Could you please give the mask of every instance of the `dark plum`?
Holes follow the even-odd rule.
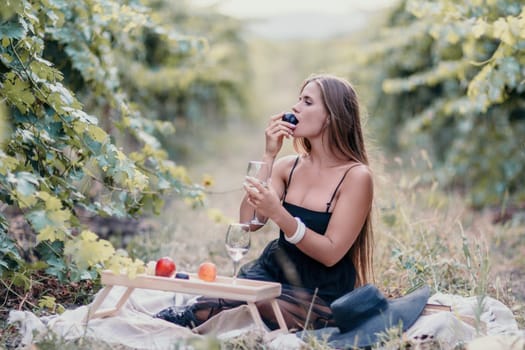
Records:
[[[175,278],[184,279],[189,279],[189,275],[186,273],[183,272],[179,272],[175,274]]]
[[[293,113],[285,113],[282,118],[282,120],[293,124],[296,125],[297,125],[299,121],[298,120]]]

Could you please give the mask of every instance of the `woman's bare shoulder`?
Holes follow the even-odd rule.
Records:
[[[287,168],[291,168],[295,162],[298,156],[293,154],[291,155],[289,155],[281,157],[276,160],[274,164],[274,167],[282,168],[287,169]]]
[[[359,162],[350,162],[348,166],[348,170],[349,168],[351,173],[352,172],[364,175],[368,174],[370,177],[372,174],[372,172],[369,166],[366,164]]]
[[[369,166],[363,163],[354,163],[350,164],[349,169],[347,176],[348,177],[352,179],[351,183],[356,183],[357,181],[363,183],[372,183],[373,177],[372,171]]]
[[[288,176],[288,174],[294,163],[296,161],[297,155],[288,155],[279,158],[275,160],[272,171],[274,175],[278,176],[279,178],[284,179]]]

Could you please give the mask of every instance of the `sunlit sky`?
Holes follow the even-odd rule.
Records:
[[[260,17],[299,12],[314,12],[334,14],[339,14],[350,13],[356,11],[368,11],[391,5],[395,0],[191,0],[197,5],[204,5],[217,4],[222,12],[233,16],[244,17]]]
[[[394,5],[399,0],[190,0],[194,6],[205,6],[214,5],[224,14],[242,19],[253,19],[257,21],[250,22],[250,27],[253,32],[263,36],[280,39],[307,38],[322,38],[343,33],[348,33],[367,24],[367,14]]]

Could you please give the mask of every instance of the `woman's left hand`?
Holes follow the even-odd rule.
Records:
[[[271,219],[273,212],[274,214],[281,205],[277,194],[270,183],[264,184],[256,178],[247,176],[243,185],[247,195],[247,203],[255,209],[256,209],[258,214]]]

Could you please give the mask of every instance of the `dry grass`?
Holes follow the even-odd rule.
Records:
[[[522,330],[524,326],[524,282],[522,272],[525,266],[522,249],[524,223],[517,219],[504,225],[492,225],[489,212],[481,213],[471,211],[459,195],[445,191],[432,175],[431,165],[423,152],[405,161],[398,159],[382,159],[381,154],[376,152],[373,164],[375,175],[375,201],[374,216],[376,240],[375,261],[376,283],[387,295],[394,296],[402,295],[424,283],[429,284],[433,291],[470,296],[491,296],[501,301],[512,309]],[[140,242],[140,247],[150,247],[150,258],[166,254],[175,258],[181,268],[194,272],[203,260],[210,260],[216,263],[220,274],[231,275],[232,265],[224,250],[223,241],[227,223],[236,219],[238,205],[242,194],[240,187],[244,174],[246,162],[263,146],[252,141],[254,133],[249,127],[238,125],[229,130],[234,134],[217,138],[217,153],[207,162],[192,169],[194,173],[210,173],[214,178],[215,184],[210,190],[204,206],[194,209],[180,202],[174,202],[163,216],[160,234]],[[277,236],[277,228],[270,223],[263,231],[254,235],[254,243],[246,261],[256,257],[262,250],[266,243]],[[327,345],[315,340],[309,340],[309,349],[328,349]],[[403,341],[399,336],[387,335],[397,349]],[[228,138],[229,142],[223,144],[222,137]],[[436,344],[433,348],[441,348]]]

